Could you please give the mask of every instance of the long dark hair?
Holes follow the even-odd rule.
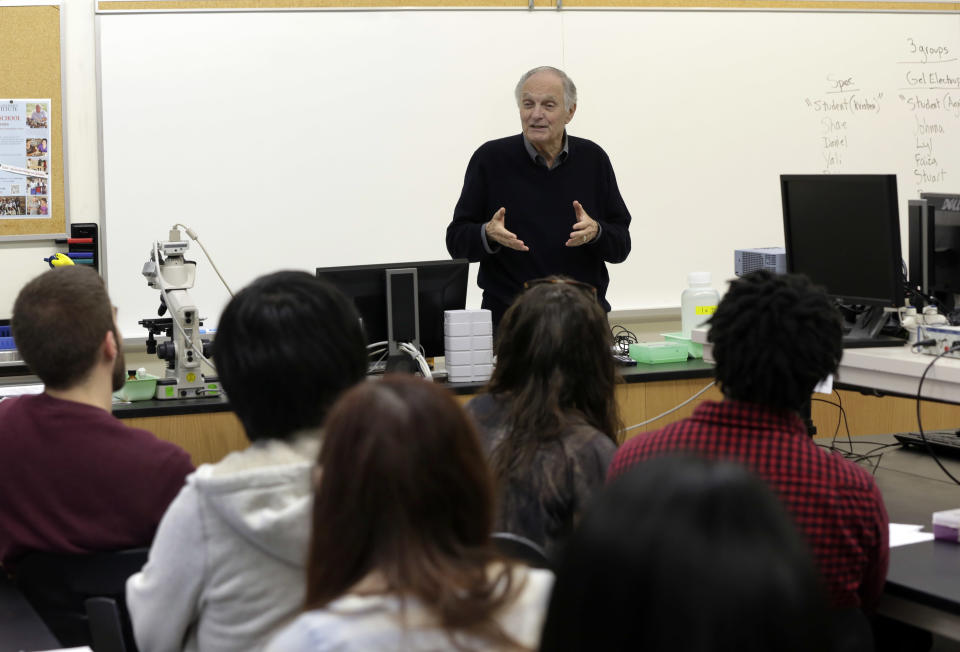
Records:
[[[615,400],[614,389],[617,376],[611,353],[612,337],[605,313],[590,290],[561,277],[551,277],[550,282],[536,284],[521,294],[507,311],[498,328],[496,346],[497,364],[487,388],[487,392],[507,398],[510,405],[506,426],[507,434],[494,449],[491,460],[495,475],[502,481],[526,474],[537,450],[543,444],[557,439],[563,426],[572,418],[581,418],[617,443],[622,427]]]
[[[513,599],[517,589],[511,565],[505,562],[494,574],[489,566],[499,558],[489,539],[493,522],[493,483],[476,433],[464,412],[447,391],[428,382],[407,377],[386,376],[382,381],[363,383],[345,393],[329,413],[319,460],[319,476],[313,508],[313,530],[308,563],[306,609],[323,608],[375,570],[384,578],[388,593],[414,597],[435,610],[443,627],[452,635],[463,632],[485,638],[504,648],[518,647],[493,620],[494,613]]]
[[[709,462],[689,457],[664,457],[640,464],[600,491],[561,555],[541,642],[541,651],[623,650],[709,652],[736,650],[740,652],[820,652],[828,649],[825,632],[828,628],[826,600],[810,552],[778,499],[764,483],[742,467],[729,462]]]

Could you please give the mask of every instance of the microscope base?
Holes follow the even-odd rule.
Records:
[[[218,378],[204,376],[202,384],[193,383],[189,384],[179,384],[175,378],[158,379],[155,398],[159,400],[187,399],[192,398],[206,398],[220,396],[222,391]]]

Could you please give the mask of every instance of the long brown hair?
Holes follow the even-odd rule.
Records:
[[[382,380],[363,383],[346,392],[329,413],[318,463],[320,471],[313,508],[313,531],[308,564],[306,609],[321,608],[347,593],[351,587],[375,570],[385,579],[388,593],[414,597],[436,610],[439,621],[449,634],[466,633],[485,638],[505,648],[518,647],[493,620],[493,615],[516,595],[511,566],[505,562],[497,573],[491,573],[490,565],[499,559],[489,539],[493,522],[493,483],[476,433],[462,409],[445,390],[418,379],[387,376]]]
[[[582,286],[562,277],[551,277],[551,282],[534,285],[520,295],[507,311],[498,328],[496,347],[497,364],[487,387],[487,392],[507,398],[510,406],[506,426],[507,434],[498,444],[491,455],[494,473],[501,482],[528,474],[538,447],[558,439],[563,427],[573,418],[581,418],[616,443],[622,429],[614,394],[616,371],[611,354],[612,337],[605,314],[594,294]]]

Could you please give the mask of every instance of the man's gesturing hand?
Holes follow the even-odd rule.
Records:
[[[564,245],[570,247],[581,246],[588,243],[594,239],[599,231],[599,226],[597,222],[591,218],[583,208],[579,201],[573,200],[573,206],[577,222],[574,225],[569,239]]]
[[[488,240],[492,240],[506,247],[520,251],[529,251],[529,248],[513,233],[507,230],[504,224],[505,208],[501,207],[485,225],[485,232]]]

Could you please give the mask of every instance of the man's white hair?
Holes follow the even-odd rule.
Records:
[[[569,111],[577,102],[577,92],[575,84],[566,73],[559,69],[551,66],[540,66],[526,72],[520,79],[515,88],[515,96],[518,107],[521,102],[522,90],[523,86],[529,78],[536,74],[543,72],[550,72],[560,77],[563,86],[564,102],[564,110]]]

